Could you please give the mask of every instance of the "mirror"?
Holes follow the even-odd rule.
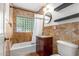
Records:
[[[48,13],[45,13],[44,19],[44,23],[48,23],[47,24],[51,22],[52,18],[52,14],[50,12],[46,12]]]

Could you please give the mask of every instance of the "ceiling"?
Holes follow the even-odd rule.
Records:
[[[15,7],[18,7],[24,9],[35,12],[38,12],[41,8],[45,6],[47,4],[39,3],[13,3],[14,8]]]
[[[51,5],[55,8],[63,4],[64,3],[54,3]]]

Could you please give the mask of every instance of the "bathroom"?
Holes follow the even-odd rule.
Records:
[[[4,39],[4,55],[7,56],[50,56],[48,55],[53,56],[57,56],[55,55],[60,56],[57,54],[60,54],[61,56],[65,55],[63,56],[68,56],[68,53],[66,55],[62,53],[61,55],[58,51],[58,42],[63,42],[64,44],[66,43],[70,45],[68,46],[75,46],[78,50],[79,40],[79,16],[78,18],[79,14],[79,3],[6,3],[5,5],[4,3],[5,11],[5,18],[4,16],[5,24],[4,28],[5,33],[3,34],[5,34]],[[44,52],[37,53],[37,50],[41,49],[39,47],[42,45],[44,45],[45,43],[45,46],[47,50],[42,51]],[[74,53],[69,55],[70,56],[79,56],[75,54],[77,52],[74,52]],[[41,41],[37,41],[40,40],[40,37],[43,39]],[[42,46],[41,50],[42,49],[45,47]],[[41,54],[45,52],[45,55]],[[39,45],[40,44],[39,42],[41,42],[40,46]],[[46,42],[43,43],[43,41],[44,41]],[[47,46],[50,45],[51,47]],[[44,37],[45,40],[43,40]],[[63,49],[63,47],[60,48]],[[72,49],[75,50],[77,49]],[[39,44],[36,44],[38,43],[39,43]],[[32,6],[34,7],[31,7]]]

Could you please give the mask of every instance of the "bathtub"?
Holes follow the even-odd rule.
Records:
[[[36,44],[34,43],[26,42],[22,42],[24,43],[19,43],[13,44],[12,48],[10,50],[10,55],[13,56],[24,56],[28,54],[36,51]]]

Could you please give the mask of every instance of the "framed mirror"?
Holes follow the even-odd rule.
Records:
[[[52,14],[50,12],[46,12],[48,13],[45,13],[44,18],[44,23],[48,24],[49,23],[51,22],[52,18]]]

